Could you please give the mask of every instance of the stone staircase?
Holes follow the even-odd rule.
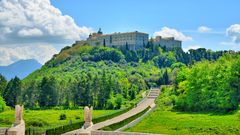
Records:
[[[157,97],[158,97],[160,93],[160,89],[158,88],[151,88],[151,89],[148,95],[147,96],[148,99],[157,99]]]

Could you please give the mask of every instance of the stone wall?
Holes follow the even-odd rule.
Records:
[[[15,125],[17,126],[12,127],[9,129],[8,130],[8,135],[25,135],[25,123],[22,119],[20,123],[21,124]]]
[[[88,38],[86,42],[93,46],[100,45],[104,45],[104,44],[109,47],[120,47],[123,46],[124,48],[127,43],[129,47],[129,49],[133,50],[137,50],[138,49],[143,48],[144,45],[147,45],[149,36],[148,34],[139,32],[135,31],[137,32],[119,33],[110,34],[102,35],[97,35],[95,36],[93,35]]]

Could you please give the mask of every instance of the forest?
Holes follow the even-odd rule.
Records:
[[[183,111],[208,111],[229,112],[237,109],[240,100],[239,89],[240,58],[238,52],[230,51],[213,51],[202,48],[185,52],[180,48],[168,48],[159,46],[155,46],[150,41],[144,48],[136,51],[129,49],[128,45],[118,48],[111,48],[103,46],[94,46],[75,44],[63,48],[60,53],[53,56],[41,69],[34,72],[21,81],[17,76],[9,81],[7,81],[4,76],[0,75],[0,111],[3,111],[6,106],[12,107],[16,104],[24,104],[26,108],[34,109],[59,108],[76,108],[80,106],[90,105],[97,109],[117,109],[135,104],[141,96],[142,93],[152,87],[158,87],[162,85],[172,85],[174,88],[171,93],[170,100],[175,109]]]

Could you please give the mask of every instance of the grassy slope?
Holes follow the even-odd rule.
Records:
[[[129,129],[126,131],[135,132],[158,133],[159,134],[225,134],[240,134],[240,120],[237,115],[238,114],[218,115],[205,114],[197,113],[185,113],[169,111],[164,111],[160,108],[158,106],[151,114],[145,118],[139,123],[133,127]]]
[[[72,120],[72,122],[83,121],[83,110],[25,110],[24,115],[24,119],[27,125],[31,122],[36,121],[41,122],[46,124],[41,128],[46,128],[57,127],[60,125],[64,125],[69,123],[70,120]],[[11,111],[7,111],[0,113],[0,127],[7,127],[11,126],[12,123],[13,125],[14,119],[14,112],[12,109]],[[114,110],[94,110],[93,113],[93,118],[94,118],[109,114],[116,112],[118,111]],[[66,114],[67,118],[66,120],[59,120],[59,116],[62,114]],[[76,119],[76,117],[79,117],[79,119]]]
[[[236,115],[219,115],[199,114],[183,113],[167,111],[162,111],[158,109],[155,110],[155,111],[138,124],[135,126],[129,129],[126,131],[137,132],[157,133],[164,134],[218,134],[235,134],[240,133],[240,122]]]

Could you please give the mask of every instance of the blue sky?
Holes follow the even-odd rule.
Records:
[[[35,59],[43,64],[50,59],[65,46],[73,44],[77,40],[84,40],[92,31],[97,31],[100,26],[104,33],[139,31],[148,33],[151,36],[163,36],[167,37],[172,36],[179,40],[183,40],[183,49],[186,50],[202,47],[214,50],[240,50],[240,0],[161,0],[0,0],[0,65],[7,65],[12,63],[21,59]]]
[[[231,42],[231,38],[226,36],[226,29],[232,25],[240,23],[240,7],[239,9],[240,1],[238,0],[229,0],[225,1],[213,0],[203,0],[199,1],[195,0],[157,0],[96,0],[51,0],[52,4],[63,12],[63,14],[67,14],[74,18],[74,19],[78,25],[92,27],[95,31],[99,27],[101,27],[105,33],[132,31],[136,30],[146,32],[151,35],[155,32],[160,30],[163,27],[173,28],[188,36],[192,36],[192,41],[183,42],[183,47],[192,46],[199,46],[214,50],[231,49],[236,49],[231,46],[223,44],[221,42]],[[212,31],[208,33],[200,33],[196,30],[201,26],[205,26],[212,29]]]

